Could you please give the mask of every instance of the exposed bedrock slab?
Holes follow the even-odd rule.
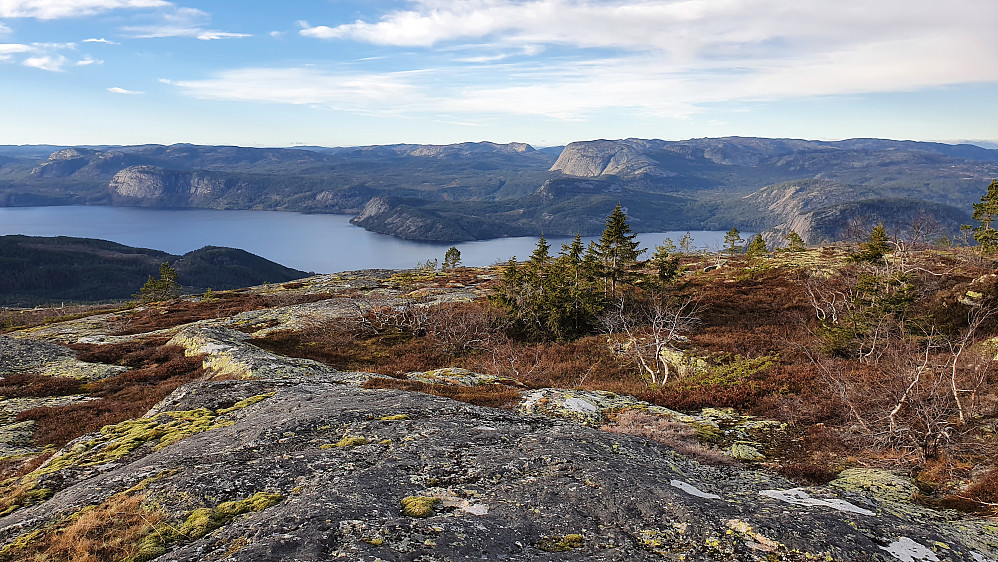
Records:
[[[156,408],[160,411],[228,411],[229,405],[254,396],[270,396],[225,415],[232,425],[216,424],[163,447],[141,447],[108,465],[77,473],[67,467],[61,486],[50,499],[0,518],[0,544],[5,544],[51,521],[154,476],[143,491],[168,513],[186,513],[195,507],[251,497],[258,493],[278,494],[284,499],[271,507],[239,516],[203,538],[172,546],[160,561],[245,560],[478,560],[994,560],[997,533],[992,521],[963,518],[958,526],[941,516],[925,519],[888,509],[872,495],[830,487],[800,488],[777,476],[739,466],[704,466],[641,438],[605,432],[567,421],[469,405],[429,395],[386,390],[364,390],[352,385],[286,379],[208,382],[187,386]]]

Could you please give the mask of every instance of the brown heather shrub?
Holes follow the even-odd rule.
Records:
[[[146,366],[128,371],[116,376],[86,385],[85,389],[99,399],[65,406],[36,408],[20,412],[16,418],[17,422],[32,419],[39,423],[34,438],[37,444],[61,446],[75,438],[105,426],[141,416],[150,408],[180,386],[204,377],[201,356],[187,357],[182,348],[174,346],[163,346],[149,351],[149,362]]]
[[[351,331],[350,325],[343,322],[334,322],[306,330],[294,332],[277,332],[250,341],[255,345],[276,354],[316,360],[340,370],[361,371],[396,376],[415,371],[424,371],[452,365],[454,357],[444,350],[444,346],[431,337],[418,337],[396,330],[390,330],[374,335],[360,335]]]
[[[128,305],[117,303],[115,304],[78,305],[46,308],[0,310],[0,333],[36,326],[47,323],[51,323],[103,313],[126,309]]]
[[[143,507],[144,496],[130,496],[118,494],[95,506],[88,507],[72,515],[55,527],[47,530],[16,553],[6,554],[6,560],[22,562],[114,562],[127,559],[137,554],[139,540],[154,530],[155,526],[163,521],[164,516],[161,512]]]
[[[17,397],[39,397],[62,396],[81,393],[83,381],[73,378],[26,374],[9,374],[0,378],[0,395],[8,398]]]
[[[77,357],[80,361],[118,365],[134,368],[142,367],[154,361],[153,356],[159,352],[159,347],[163,345],[170,339],[166,336],[159,336],[155,337],[139,338],[134,340],[107,344],[84,344],[74,343],[67,346],[77,352]]]
[[[420,392],[449,398],[459,401],[487,407],[508,408],[516,404],[520,398],[520,393],[515,388],[498,384],[485,384],[477,386],[461,386],[441,384],[433,384],[400,379],[374,377],[365,382],[362,386],[368,389],[391,389]]]
[[[0,460],[0,482],[12,478],[23,476],[32,472],[54,455],[57,451],[51,450],[29,458],[19,458],[17,457]],[[5,508],[0,508],[1,513]]]
[[[971,483],[962,491],[945,497],[939,502],[942,507],[977,513],[998,515],[998,466],[995,466]]]
[[[278,294],[264,295],[235,291],[215,293],[216,298],[210,301],[178,300],[164,304],[153,306],[126,314],[120,316],[114,333],[121,335],[139,334],[172,327],[200,320],[232,316],[238,313],[272,307],[306,303],[333,298],[332,294],[325,293],[317,294]]]
[[[616,415],[611,424],[604,425],[601,429],[605,431],[639,436],[656,441],[665,445],[682,455],[707,464],[734,464],[734,460],[720,451],[700,444],[696,437],[695,430],[689,425],[634,410],[626,410]]]

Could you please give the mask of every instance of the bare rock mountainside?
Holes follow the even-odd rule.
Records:
[[[101,204],[177,208],[260,209],[352,214],[354,223],[369,230],[413,240],[453,241],[524,235],[598,235],[604,217],[618,203],[629,209],[638,231],[730,229],[765,231],[772,242],[795,228],[805,241],[816,243],[839,239],[851,221],[882,222],[892,230],[905,228],[914,216],[929,214],[951,237],[969,218],[970,204],[979,200],[985,186],[998,175],[998,151],[969,145],[873,139],[853,139],[833,142],[740,137],[669,141],[650,139],[591,140],[538,150],[524,143],[469,142],[447,145],[406,144],[337,148],[252,148],[180,144],[101,147],[0,147],[0,206]]]
[[[454,390],[500,387],[514,398],[507,409],[478,406],[424,393],[373,387],[374,374],[335,369],[313,360],[277,355],[255,344],[261,338],[377,310],[406,298],[394,272],[370,271],[321,276],[223,295],[222,303],[251,298],[268,306],[179,320],[177,310],[129,309],[45,324],[0,336],[0,376],[63,376],[97,387],[124,373],[136,380],[150,368],[137,354],[148,343],[183,351],[169,361],[193,369],[192,379],[134,418],[101,427],[53,451],[43,451],[32,438],[45,421],[18,421],[18,413],[38,406],[86,408],[95,399],[71,390],[51,398],[0,398],[0,447],[5,458],[40,459],[3,482],[0,506],[0,561],[55,559],[70,545],[103,545],[108,559],[173,561],[464,560],[752,560],[995,561],[998,557],[998,528],[994,519],[926,508],[913,501],[917,488],[907,479],[872,469],[849,469],[826,485],[801,486],[768,470],[749,453],[735,463],[705,464],[652,440],[598,429],[612,416],[628,410],[744,440],[779,431],[781,424],[710,409],[689,415],[608,392],[523,387],[516,381],[450,368],[407,374],[402,382]],[[483,271],[460,283],[421,290],[421,307],[476,299],[494,273]],[[127,350],[125,366],[105,365],[114,349]]]

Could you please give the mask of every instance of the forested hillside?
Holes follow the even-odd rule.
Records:
[[[128,299],[137,293],[150,276],[157,276],[161,263],[171,263],[178,273],[178,281],[185,292],[203,292],[207,289],[230,289],[268,282],[282,282],[303,277],[308,273],[285,267],[242,250],[210,246],[178,256],[155,250],[129,247],[109,241],[67,237],[34,237],[12,235],[0,237],[0,306],[27,306],[64,302],[87,302]]]
[[[932,214],[950,235],[957,233],[964,212],[986,183],[998,176],[998,151],[967,145],[864,139],[830,142],[730,137],[676,141],[632,139],[572,142],[561,150],[536,150],[526,144],[464,143],[449,145],[394,145],[342,148],[267,149],[179,144],[168,146],[66,147],[44,155],[50,147],[0,147],[0,205],[117,205],[230,209],[260,209],[353,214],[357,226],[408,239],[450,241],[521,235],[598,235],[604,216],[620,202],[639,231],[726,229],[768,230],[779,236],[792,228],[811,243],[837,239],[850,221],[902,223],[924,211]]]

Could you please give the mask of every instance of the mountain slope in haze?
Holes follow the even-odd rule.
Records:
[[[269,282],[282,282],[305,277],[308,273],[285,267],[250,253],[237,249],[209,246],[179,256],[156,250],[131,247],[103,240],[66,237],[32,237],[20,235],[0,236],[0,305],[26,306],[63,301],[80,302],[130,299],[151,276],[158,276],[160,263],[169,263],[177,270],[179,282],[185,292],[198,293],[208,289],[232,289]]]
[[[989,181],[998,175],[998,151],[975,146],[875,139],[853,139],[835,142],[741,137],[665,141],[652,139],[593,140],[570,143],[560,150],[536,150],[523,143],[468,142],[449,145],[406,144],[336,148],[306,147],[284,149],[189,145],[61,148],[42,159],[37,151],[0,147],[0,206],[93,204],[188,208],[255,209],[354,214],[354,223],[369,230],[415,240],[454,241],[504,236],[598,234],[609,211],[618,203],[630,209],[637,229],[647,232],[676,229],[776,229],[792,223],[811,229],[799,234],[816,241],[842,229],[842,221],[886,221],[892,209],[882,204],[849,205],[865,201],[903,200],[910,212],[931,210],[949,231],[958,228],[958,216],[979,199]],[[809,186],[801,204],[810,209],[838,206],[839,211],[794,218],[792,201],[775,211],[768,193],[790,182]]]

